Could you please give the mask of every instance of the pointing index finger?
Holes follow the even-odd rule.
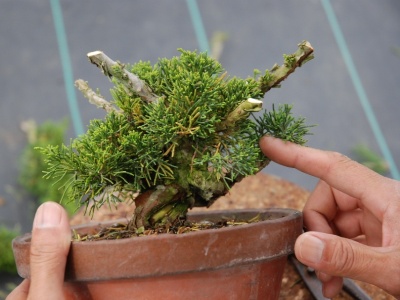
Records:
[[[279,139],[271,137],[263,137],[260,141],[260,146],[264,154],[273,161],[284,166],[291,167],[303,172],[321,179],[326,182],[332,187],[360,200],[369,209],[376,212],[381,217],[387,206],[387,201],[378,201],[383,197],[389,196],[392,191],[393,187],[386,178],[374,172],[362,165],[337,152],[325,151],[306,147],[283,141]]]

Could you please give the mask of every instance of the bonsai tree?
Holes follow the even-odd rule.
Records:
[[[71,141],[70,145],[50,146],[41,149],[47,158],[48,169],[45,174],[46,178],[68,179],[64,186],[67,199],[84,205],[90,214],[103,205],[115,205],[119,202],[131,199],[135,204],[135,210],[127,228],[136,232],[143,229],[174,225],[184,219],[190,207],[209,206],[219,197],[227,193],[232,185],[246,176],[254,174],[264,168],[270,162],[259,149],[258,142],[263,135],[267,134],[300,144],[306,143],[304,136],[308,134],[309,126],[305,125],[304,118],[293,118],[290,105],[281,105],[252,118],[252,113],[262,111],[262,98],[271,88],[279,87],[281,82],[298,67],[312,58],[313,48],[305,40],[292,55],[284,55],[283,65],[276,65],[262,73],[255,69],[253,77],[244,79],[229,77],[220,64],[206,54],[179,49],[180,56],[169,59],[159,59],[155,66],[142,60],[130,66],[114,61],[100,51],[88,53],[88,57],[115,85],[111,91],[113,100],[109,102],[97,92],[93,91],[84,80],[76,80],[76,86],[90,102],[104,109],[107,114],[103,120],[92,120],[86,133]]]

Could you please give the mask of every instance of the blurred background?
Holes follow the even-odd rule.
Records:
[[[101,50],[114,59],[127,64],[146,59],[156,64],[158,58],[179,55],[177,48],[214,52],[230,75],[244,77],[253,76],[253,69],[265,70],[282,61],[282,54],[294,52],[302,40],[309,40],[315,50],[315,59],[305,65],[284,82],[281,89],[275,89],[267,93],[264,106],[268,110],[274,102],[294,104],[294,115],[306,117],[309,124],[317,124],[309,138],[309,146],[338,151],[369,165],[385,175],[399,179],[400,153],[399,129],[400,125],[400,2],[396,0],[364,1],[295,0],[273,1],[210,0],[140,1],[122,0],[118,1],[94,0],[81,1],[47,0],[16,1],[2,0],[0,6],[0,228],[18,232],[29,231],[35,209],[41,200],[37,190],[39,182],[26,183],[37,169],[37,157],[30,151],[34,145],[73,138],[84,132],[91,118],[103,118],[104,112],[90,104],[73,86],[74,79],[85,79],[92,88],[99,88],[105,98],[110,99],[110,82],[86,58],[86,52]],[[316,179],[297,171],[272,164],[263,171],[284,178],[310,190],[315,186]]]

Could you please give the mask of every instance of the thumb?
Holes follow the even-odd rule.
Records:
[[[332,276],[347,277],[370,283],[375,285],[385,290],[394,295],[400,295],[400,288],[398,284],[400,275],[398,269],[400,262],[400,251],[399,247],[388,247],[384,248],[374,247],[370,247],[352,240],[325,233],[315,232],[308,232],[303,234],[296,240],[295,247],[295,253],[297,258],[306,265],[313,268],[318,271]]]
[[[54,202],[46,202],[39,207],[36,213],[33,224],[32,239],[30,253],[30,263],[31,281],[29,295],[32,299],[63,299],[63,285],[66,261],[71,241],[71,236],[67,213],[60,205]]]

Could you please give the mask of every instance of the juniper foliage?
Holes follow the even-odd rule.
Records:
[[[228,76],[220,64],[205,53],[179,49],[180,55],[169,59],[163,58],[153,65],[149,62],[140,61],[133,65],[118,64],[113,71],[118,73],[123,68],[136,75],[147,84],[159,100],[149,104],[127,87],[122,75],[113,77],[114,87],[111,91],[112,103],[117,109],[107,114],[103,120],[91,120],[86,133],[71,141],[70,145],[50,146],[41,149],[47,158],[48,169],[45,177],[59,179],[61,183],[66,176],[70,179],[64,184],[67,198],[73,201],[79,198],[82,205],[88,205],[90,213],[104,204],[111,205],[123,200],[123,195],[138,191],[142,193],[161,185],[175,184],[183,188],[188,208],[194,205],[210,205],[215,198],[227,191],[232,184],[245,176],[256,173],[268,163],[268,159],[261,152],[258,145],[259,138],[266,133],[303,145],[309,128],[302,118],[295,119],[291,114],[291,106],[283,106],[267,111],[254,120],[250,117],[252,111],[257,111],[247,99],[261,99],[275,75],[267,70],[262,77],[255,71],[255,76],[244,79]],[[290,65],[297,61],[290,55]]]

